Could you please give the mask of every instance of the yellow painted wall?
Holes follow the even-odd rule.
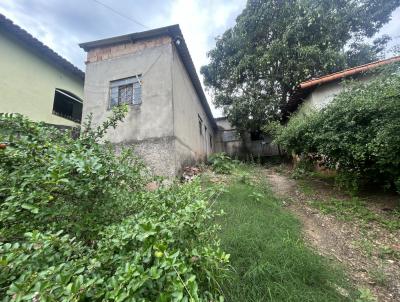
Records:
[[[0,112],[5,113],[20,113],[27,116],[34,121],[42,121],[53,124],[62,125],[76,125],[76,123],[64,118],[57,116],[52,113],[55,88],[65,89],[83,99],[83,81],[67,72],[60,69],[45,60],[33,52],[12,39],[0,31]]]

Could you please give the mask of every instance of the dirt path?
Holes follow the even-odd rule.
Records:
[[[400,263],[396,258],[388,259],[381,259],[377,251],[387,244],[393,244],[399,237],[399,233],[390,233],[386,230],[373,226],[370,231],[366,231],[357,221],[349,222],[340,221],[331,215],[326,215],[311,207],[307,203],[308,197],[301,193],[298,189],[296,181],[271,169],[266,169],[264,172],[275,194],[287,201],[287,208],[299,218],[303,225],[304,236],[309,244],[323,256],[333,259],[342,263],[348,272],[349,277],[351,278],[358,288],[369,288],[372,293],[377,297],[379,302],[391,302],[400,301]],[[368,243],[365,238],[373,238],[370,248],[370,253],[365,253],[366,247],[361,248],[360,243]]]

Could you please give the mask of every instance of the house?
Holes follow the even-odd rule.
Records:
[[[76,67],[18,26],[4,16],[0,14],[0,109],[0,113],[20,113],[36,121],[43,121],[49,124],[68,126],[74,126],[79,124],[81,120],[84,78],[84,73]]]
[[[334,97],[344,90],[345,86],[344,80],[351,79],[355,81],[369,81],[376,75],[375,71],[380,67],[395,63],[400,61],[400,56],[396,56],[388,59],[378,61],[355,67],[331,74],[316,78],[300,83],[287,104],[282,108],[283,115],[283,119],[286,120],[295,112],[304,113],[313,109],[321,109],[332,101]]]
[[[260,131],[256,132],[252,132],[238,133],[235,127],[233,127],[226,117],[215,118],[218,128],[216,135],[216,139],[215,146],[216,152],[224,152],[234,158],[248,159],[251,157],[255,159],[279,155],[280,151],[278,146],[272,143],[273,139]]]
[[[125,103],[131,107],[124,121],[108,134],[108,140],[118,146],[132,146],[138,155],[142,157],[155,174],[167,176],[177,175],[183,167],[204,159],[214,151],[214,143],[217,127],[205,96],[179,25],[174,25],[166,27],[79,44],[87,53],[84,93],[83,115],[92,114],[94,124],[99,124],[108,118],[114,105]]]

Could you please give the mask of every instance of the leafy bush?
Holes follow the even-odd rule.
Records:
[[[311,112],[306,115],[299,114],[291,119],[287,125],[278,131],[276,142],[291,152],[304,156],[309,156],[319,160],[321,164],[329,168],[337,169],[343,183],[354,188],[366,183],[376,183],[388,187],[396,185],[399,192],[400,166],[400,76],[397,72],[390,73],[388,71],[370,82],[355,84],[337,96],[333,102],[319,112]]]
[[[7,142],[7,147],[0,150],[0,293],[4,301],[30,300],[35,301],[201,301],[219,300],[221,293],[217,284],[224,274],[229,256],[220,250],[214,235],[216,226],[209,221],[216,215],[209,207],[208,202],[211,192],[202,190],[198,181],[182,185],[161,186],[155,191],[144,190],[145,186],[151,179],[143,163],[126,148],[117,155],[109,143],[101,143],[108,127],[115,127],[125,116],[126,106],[114,109],[114,115],[99,127],[93,129],[89,119],[78,139],[73,139],[70,133],[32,122],[19,115],[0,115],[0,141]]]
[[[210,156],[208,160],[214,172],[222,174],[231,174],[235,166],[234,162],[227,154],[223,153],[215,153]]]

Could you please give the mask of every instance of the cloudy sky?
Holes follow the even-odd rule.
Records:
[[[74,64],[84,70],[85,53],[78,45],[79,43],[175,24],[179,24],[181,28],[197,70],[207,62],[206,52],[213,47],[215,37],[221,34],[234,23],[235,18],[245,6],[246,0],[67,0],[0,0],[0,12]],[[388,34],[394,38],[393,43],[400,44],[400,9],[396,9],[392,17],[392,21],[382,29],[381,34]],[[219,116],[220,112],[212,107],[215,115]]]

